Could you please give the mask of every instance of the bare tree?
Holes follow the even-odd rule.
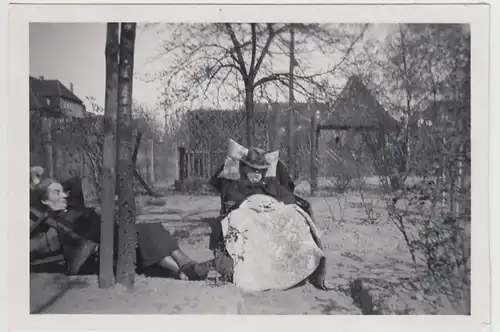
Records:
[[[383,49],[385,56],[376,64],[381,74],[378,87],[379,98],[389,110],[403,116],[404,129],[399,138],[404,142],[407,161],[404,173],[420,176],[430,180],[402,191],[401,198],[413,200],[411,206],[422,206],[417,216],[407,213],[406,209],[398,211],[391,207],[390,216],[405,238],[405,229],[413,228],[417,230],[413,239],[405,239],[409,250],[424,258],[426,268],[423,275],[428,281],[423,286],[428,292],[435,291],[447,297],[460,313],[470,314],[470,185],[465,186],[464,178],[470,175],[470,33],[466,27],[455,24],[406,24],[398,26],[388,37]],[[428,208],[423,205],[426,200],[429,204]]]
[[[162,44],[163,50],[159,57],[166,57],[166,68],[150,79],[161,78],[164,82],[166,95],[175,95],[180,101],[192,101],[202,96],[208,100],[211,94],[215,104],[220,105],[220,100],[243,100],[247,116],[246,121],[247,145],[254,145],[254,102],[256,94],[264,94],[267,86],[275,86],[279,89],[288,86],[289,70],[279,68],[279,60],[286,60],[289,56],[289,40],[286,36],[291,24],[259,24],[255,23],[243,24],[208,24],[177,24],[166,26],[171,37]],[[357,29],[351,28],[344,31],[338,27],[318,24],[295,24],[295,54],[309,54],[315,50],[332,54],[344,53],[336,65],[317,72],[306,72],[310,65],[305,57],[295,56],[297,72],[292,89],[303,95],[309,96],[312,85],[324,90],[327,95],[325,75],[336,73],[346,62],[353,45],[366,30],[366,25]]]
[[[105,102],[104,125],[103,160],[101,187],[101,208],[102,214],[100,256],[100,263],[99,284],[101,288],[106,288],[114,284],[114,237],[115,215],[116,153],[116,123],[118,103],[118,64],[119,42],[119,27],[118,23],[107,23],[107,36],[105,52],[106,62],[106,91]]]
[[[295,55],[295,28],[293,24],[290,27],[290,29],[289,62],[289,105],[288,124],[288,128],[287,132],[288,136],[288,163],[289,171],[293,180],[296,176],[294,150],[295,121],[295,117],[294,100],[294,89],[293,91],[294,83]]]
[[[132,94],[133,88],[132,84],[136,30],[136,23],[122,23],[121,27],[119,72],[118,91],[119,95],[118,112],[118,125],[117,129],[118,145],[118,153],[117,157],[118,165],[119,187],[118,191],[119,195],[119,208],[118,257],[116,277],[118,282],[128,287],[133,287],[135,281],[136,245],[135,218],[135,202],[133,189],[134,177],[134,166],[132,158],[133,151],[132,100]]]
[[[449,78],[451,68],[449,62],[452,55],[444,51],[449,48],[444,37],[440,35],[443,27],[438,25],[399,24],[390,31],[382,44],[378,43],[378,48],[368,42],[365,47],[365,60],[364,67],[356,68],[370,89],[375,92],[378,100],[387,111],[403,123],[401,132],[396,135],[392,132],[386,134],[386,142],[379,142],[375,144],[365,138],[365,142],[376,155],[375,161],[379,163],[380,171],[389,176],[393,187],[398,188],[398,183],[402,183],[407,176],[430,169],[428,163],[429,153],[424,159],[422,153],[425,144],[414,128],[425,111],[434,103],[445,98],[445,91],[451,82]],[[447,26],[447,36],[454,27]]]

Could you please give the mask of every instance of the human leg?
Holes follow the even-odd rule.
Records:
[[[138,234],[139,246],[139,251],[142,263],[142,267],[146,267],[157,264],[161,267],[178,273],[182,277],[182,273],[186,275],[193,280],[200,280],[205,278],[208,273],[208,264],[194,262],[193,260],[180,249],[175,238],[159,223],[153,224],[140,224],[136,225]]]

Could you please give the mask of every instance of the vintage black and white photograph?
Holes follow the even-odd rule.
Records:
[[[299,315],[471,315],[472,223],[472,174],[471,113],[471,89],[471,24],[458,22],[338,23],[262,21],[235,22],[155,22],[29,22],[29,127],[29,314]]]

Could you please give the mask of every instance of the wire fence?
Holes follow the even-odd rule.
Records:
[[[30,112],[30,164],[43,166],[47,173],[47,176],[62,180],[75,176],[82,177],[84,194],[88,201],[98,200],[101,187],[102,153],[103,141],[103,116],[94,115],[81,118],[75,117],[58,117],[37,112]],[[173,146],[175,142],[162,137],[156,137],[152,135],[142,135],[142,139],[136,142],[138,149],[136,163],[136,170],[149,186],[153,187],[156,182],[168,182],[172,183],[177,171],[177,151]],[[135,138],[142,128],[135,126],[134,131]],[[134,183],[137,191],[144,191],[140,184]]]

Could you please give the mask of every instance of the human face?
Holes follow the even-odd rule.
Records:
[[[42,201],[42,203],[48,206],[51,210],[56,211],[64,211],[67,207],[67,203],[66,199],[67,195],[64,191],[63,187],[60,183],[54,182],[48,186],[47,191],[47,199]]]
[[[251,167],[247,165],[243,165],[242,168],[243,173],[250,182],[255,183],[261,181],[264,176],[266,169],[256,169]]]

